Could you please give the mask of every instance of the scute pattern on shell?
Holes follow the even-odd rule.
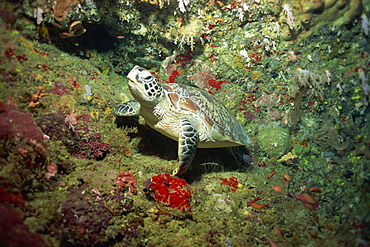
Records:
[[[218,133],[222,136],[231,141],[242,144],[248,144],[249,139],[245,132],[229,110],[229,109],[214,97],[203,91],[187,86],[179,84],[167,84],[162,86],[167,92],[173,106],[178,109],[184,111],[184,115],[190,112],[197,115],[202,121],[201,123],[204,127],[210,133],[214,131]]]

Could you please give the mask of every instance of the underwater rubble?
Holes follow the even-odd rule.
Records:
[[[18,1],[5,0],[0,3],[0,171],[0,246],[317,246],[370,246],[370,106],[369,67],[370,63],[369,0],[168,0],[24,0]],[[170,175],[177,166],[178,144],[148,127],[142,117],[117,117],[112,113],[115,107],[132,99],[126,76],[136,64],[148,69],[161,84],[178,83],[199,88],[218,98],[236,116],[252,142],[237,153],[245,163],[242,167],[227,148],[198,149],[190,170],[179,177]]]

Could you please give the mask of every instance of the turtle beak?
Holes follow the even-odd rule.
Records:
[[[139,72],[143,70],[144,69],[136,65],[128,74],[127,77],[130,81],[134,83],[138,81],[138,78]]]
[[[135,95],[137,94],[140,95],[140,93],[142,90],[140,86],[141,86],[141,84],[138,79],[139,74],[140,70],[139,72],[140,67],[139,66],[135,66],[128,74],[127,77],[129,81],[128,80],[128,85],[132,94]]]
[[[140,102],[147,98],[147,95],[143,92],[145,92],[143,84],[140,78],[140,73],[146,69],[136,65],[128,74],[127,77],[129,81],[128,80],[128,85],[132,94],[136,100],[137,100]]]

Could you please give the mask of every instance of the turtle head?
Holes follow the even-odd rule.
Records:
[[[135,99],[141,103],[157,103],[160,98],[163,97],[163,89],[161,85],[157,81],[155,77],[147,70],[139,66],[135,66],[129,73],[126,77],[129,79],[129,83],[130,90]]]

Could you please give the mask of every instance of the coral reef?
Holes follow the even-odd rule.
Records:
[[[370,241],[369,196],[370,119],[369,76],[370,47],[368,21],[370,14],[369,0],[317,0],[257,1],[233,0],[223,1],[203,0],[181,1],[129,0],[46,0],[17,2],[6,0],[0,2],[0,159],[0,236],[0,245],[46,246],[194,246],[288,246],[368,246]],[[199,149],[194,160],[194,168],[180,178],[169,175],[176,165],[178,144],[146,127],[143,118],[116,119],[111,112],[116,106],[132,99],[128,89],[127,74],[136,65],[144,67],[154,74],[160,83],[180,83],[200,88],[217,97],[236,117],[250,137],[251,143],[240,152],[240,165],[235,163],[228,149]]]

